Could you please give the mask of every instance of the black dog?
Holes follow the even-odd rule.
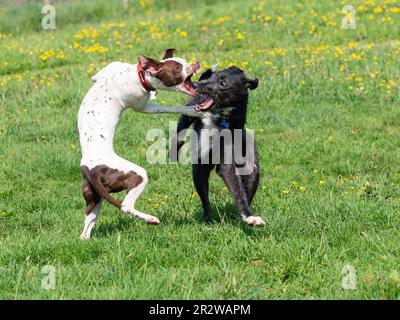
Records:
[[[170,155],[172,161],[176,161],[180,150],[184,143],[184,135],[187,129],[193,124],[194,134],[191,139],[192,169],[194,184],[202,202],[205,221],[211,220],[211,207],[208,195],[208,180],[211,172],[215,166],[216,171],[223,179],[235,201],[243,220],[250,225],[264,226],[265,222],[261,218],[254,215],[250,205],[259,184],[259,163],[256,146],[252,136],[246,133],[245,128],[248,99],[248,89],[254,90],[258,85],[258,80],[252,80],[246,79],[244,72],[236,67],[230,67],[219,72],[213,72],[210,68],[202,74],[197,85],[198,95],[190,100],[187,105],[198,105],[198,111],[201,111],[201,118],[196,118],[182,115],[179,121],[176,134],[172,140]]]

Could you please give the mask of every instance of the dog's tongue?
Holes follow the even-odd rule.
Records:
[[[211,100],[207,100],[207,101],[197,105],[196,108],[196,110],[205,110],[209,109],[212,105],[214,101],[212,100],[214,99],[209,99]]]

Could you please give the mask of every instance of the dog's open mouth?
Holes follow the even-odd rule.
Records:
[[[205,111],[209,109],[213,106],[214,102],[215,101],[211,98],[208,98],[204,101],[206,102],[203,102],[197,105],[196,108],[197,111]]]
[[[190,95],[195,96],[197,93],[194,85],[191,79],[192,75],[189,75],[185,80],[183,84],[184,88],[187,90]]]

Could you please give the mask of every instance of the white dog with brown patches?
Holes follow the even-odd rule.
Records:
[[[113,141],[115,132],[121,113],[128,107],[136,111],[148,113],[177,113],[192,116],[198,116],[195,106],[166,107],[152,104],[148,104],[151,91],[164,90],[181,92],[191,95],[195,95],[195,90],[190,77],[199,71],[199,63],[187,63],[184,59],[173,58],[174,49],[167,49],[163,59],[159,61],[142,56],[138,58],[139,64],[133,64],[118,62],[113,62],[98,72],[92,79],[95,83],[86,95],[80,107],[78,115],[78,125],[82,155],[81,168],[83,175],[83,193],[86,203],[86,216],[81,239],[89,239],[100,210],[102,199],[106,200],[127,214],[140,218],[151,224],[159,224],[159,220],[155,217],[138,211],[134,207],[136,201],[145,188],[148,181],[145,169],[118,156],[113,149]],[[109,193],[122,191],[127,190],[127,194],[122,203],[112,197]]]

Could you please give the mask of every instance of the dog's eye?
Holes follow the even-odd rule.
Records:
[[[225,87],[227,85],[225,81],[226,80],[220,79],[219,82],[220,85]]]

